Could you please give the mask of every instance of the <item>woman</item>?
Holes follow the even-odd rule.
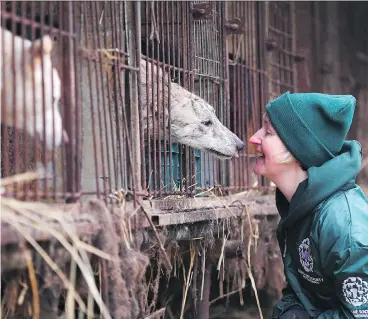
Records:
[[[277,236],[283,259],[287,284],[283,292],[283,296],[274,309],[273,318],[368,318],[368,199],[355,183],[355,178],[360,169],[362,157],[362,147],[358,142],[345,140],[348,131],[352,121],[356,100],[352,95],[331,95],[316,93],[299,93],[291,94],[287,92],[267,105],[262,127],[249,139],[260,154],[254,167],[254,173],[269,178],[276,186],[276,205],[281,217],[277,232]]]

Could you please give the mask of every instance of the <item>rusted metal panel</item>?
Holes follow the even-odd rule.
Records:
[[[295,15],[294,4],[293,2],[267,2],[267,39],[268,57],[269,93],[269,99],[275,98],[289,90],[290,91],[296,91],[296,76],[294,58],[297,54],[295,51],[295,23],[294,19]]]
[[[313,55],[318,45],[314,30],[317,28],[317,24],[314,20],[313,9],[313,2],[295,2],[295,20],[298,21],[298,25],[302,25],[302,28],[295,28],[295,45],[296,53],[294,60],[296,64],[297,90],[301,92],[306,92],[313,91],[316,83],[312,79],[312,75],[314,71],[314,67],[313,67],[319,58],[316,59]]]

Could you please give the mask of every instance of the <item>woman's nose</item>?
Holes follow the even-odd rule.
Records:
[[[261,139],[257,137],[256,137],[253,135],[249,140],[249,141],[251,144],[260,145],[261,143]]]
[[[254,134],[249,140],[250,143],[255,145],[259,145],[263,142],[262,141],[258,136],[257,138],[257,134],[258,132]]]

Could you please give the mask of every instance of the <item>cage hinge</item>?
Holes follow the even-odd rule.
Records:
[[[199,3],[192,3],[190,10],[190,11],[192,14],[194,20],[207,20],[212,19],[212,3],[208,2],[203,2]]]
[[[295,63],[300,63],[305,61],[307,57],[307,51],[306,53],[305,49],[300,49],[295,51],[290,53],[290,52],[287,54],[291,55],[292,58]],[[272,38],[268,38],[265,43],[267,51],[272,52],[270,51],[287,52],[280,46],[279,46],[276,40]]]
[[[293,57],[295,63],[298,63],[305,62],[309,54],[309,50],[306,48],[298,48],[300,49],[296,49],[296,50]]]
[[[228,34],[240,34],[244,32],[244,21],[239,18],[233,18],[235,19],[227,20],[224,24],[224,26]]]
[[[267,38],[265,45],[266,43],[266,50],[269,51],[273,51],[277,49],[278,48],[277,43],[275,39],[269,38],[268,40]]]

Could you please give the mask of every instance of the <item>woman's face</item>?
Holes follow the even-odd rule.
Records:
[[[249,139],[250,143],[254,144],[259,156],[256,161],[253,171],[256,175],[262,175],[270,179],[270,180],[274,180],[274,177],[280,174],[288,168],[288,164],[282,163],[278,163],[277,160],[280,155],[286,151],[286,147],[278,135],[273,127],[266,112],[263,118],[263,124],[261,128]]]

